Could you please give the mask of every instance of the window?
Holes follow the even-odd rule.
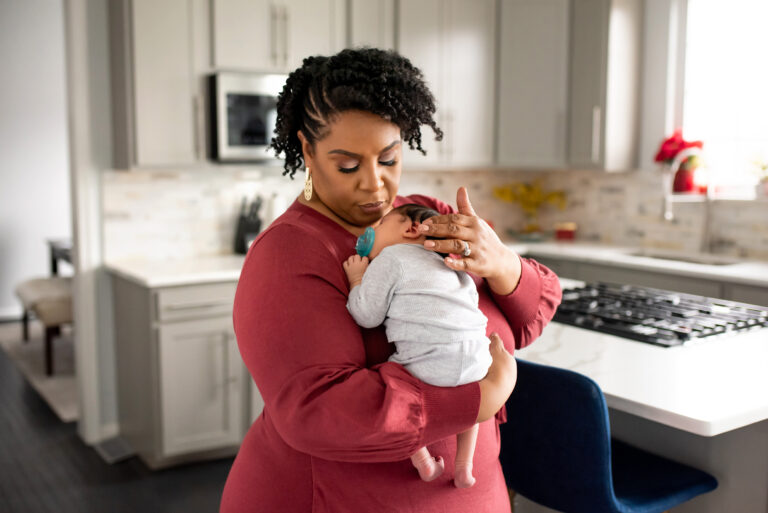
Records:
[[[686,140],[702,140],[704,144],[704,157],[711,174],[711,180],[717,192],[752,192],[758,176],[756,170],[758,163],[768,162],[768,34],[765,24],[768,19],[768,0],[731,0],[727,2],[712,0],[688,0],[688,12],[686,33],[685,82],[683,98],[683,132]]]

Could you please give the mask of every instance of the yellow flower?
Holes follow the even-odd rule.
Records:
[[[566,194],[563,190],[549,191],[544,190],[540,179],[536,179],[532,183],[514,182],[505,186],[493,188],[493,195],[497,198],[505,202],[519,204],[524,213],[529,217],[535,218],[541,206],[545,204],[549,204],[557,206],[562,211],[566,205]]]

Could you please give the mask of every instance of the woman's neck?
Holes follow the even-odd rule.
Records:
[[[303,194],[299,194],[298,198],[298,202],[318,212],[336,223],[349,232],[358,237],[363,234],[367,227],[354,225],[346,221],[345,219],[338,215],[315,197],[308,201],[304,198]]]

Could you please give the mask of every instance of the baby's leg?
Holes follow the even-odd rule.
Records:
[[[473,464],[473,459],[479,428],[479,424],[475,424],[474,426],[463,432],[457,434],[457,448],[455,464],[454,485],[458,488],[467,488],[474,485],[475,479],[472,474]]]
[[[443,457],[433,458],[426,447],[423,447],[411,456],[411,461],[418,471],[421,479],[427,482],[434,480],[442,474],[444,470],[444,462],[442,458]]]

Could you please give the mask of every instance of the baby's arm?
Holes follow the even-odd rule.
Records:
[[[389,258],[384,254],[380,254],[370,265],[367,258],[362,258],[356,255],[349,258],[344,264],[344,269],[350,282],[350,292],[347,304],[347,308],[359,326],[367,328],[372,328],[382,324],[387,314],[392,295],[401,273],[399,262],[393,258]]]

